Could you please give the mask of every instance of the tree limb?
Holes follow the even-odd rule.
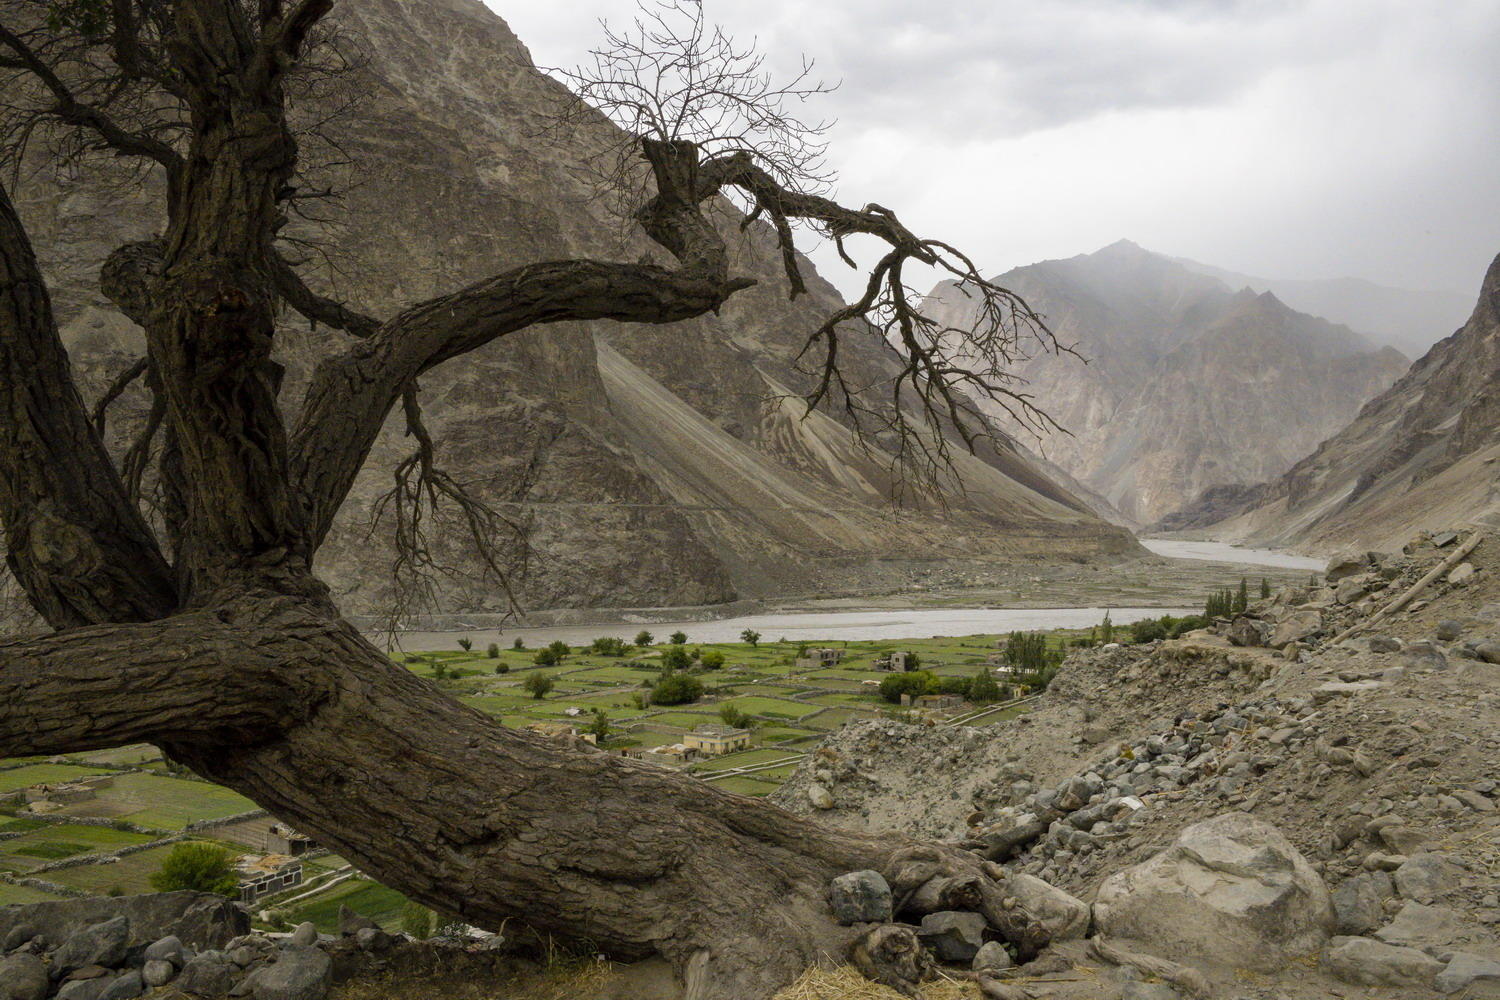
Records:
[[[137,507],[130,501],[74,385],[67,356],[59,338],[49,300],[29,242],[4,187],[0,185],[0,519],[4,522],[9,564],[37,611],[55,627],[156,619],[175,609],[177,597],[173,574]]]
[[[102,438],[106,430],[107,413],[109,406],[113,404],[135,380],[145,373],[148,365],[147,359],[143,357],[134,362],[117,376],[95,404],[92,419],[96,432]]]

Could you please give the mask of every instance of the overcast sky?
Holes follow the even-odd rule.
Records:
[[[1500,245],[1500,6],[1497,0],[742,0],[707,0],[710,15],[743,37],[755,35],[774,59],[815,58],[819,74],[842,87],[819,100],[818,114],[837,119],[829,158],[840,173],[837,194],[846,203],[879,202],[896,210],[911,229],[967,248],[987,272],[1093,250],[1123,237],[1162,252],[1267,277],[1363,277],[1386,284],[1472,293]],[[512,25],[541,65],[575,66],[599,37],[598,18],[624,21],[635,8],[628,0],[486,0]],[[819,254],[820,270],[848,289],[850,283]]]

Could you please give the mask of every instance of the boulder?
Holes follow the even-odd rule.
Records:
[[[1430,640],[1417,640],[1407,644],[1402,653],[1402,663],[1411,669],[1443,670],[1447,668],[1448,662],[1443,648]]]
[[[1322,616],[1316,611],[1298,611],[1288,616],[1278,623],[1269,643],[1272,647],[1277,648],[1305,639],[1322,627]]]
[[[1368,638],[1365,643],[1370,652],[1377,653],[1386,653],[1399,652],[1403,647],[1401,640],[1390,636],[1376,635]]]
[[[1335,600],[1342,605],[1352,605],[1366,597],[1370,592],[1369,588],[1370,580],[1367,576],[1359,575],[1345,578],[1338,583],[1335,589]]]
[[[829,889],[829,902],[835,917],[841,924],[848,925],[865,922],[889,922],[893,916],[893,901],[891,888],[881,873],[871,870],[864,870],[841,875],[832,880]]]
[[[821,810],[828,810],[833,808],[835,804],[834,798],[827,787],[819,783],[814,782],[809,784],[806,790],[808,801],[815,808]]]
[[[128,951],[130,938],[128,920],[123,914],[105,921],[82,928],[72,933],[53,956],[53,964],[55,973],[65,973],[91,965],[110,967],[118,966],[123,962]]]
[[[0,952],[8,953],[16,950],[29,942],[39,935],[36,928],[28,924],[17,924],[9,927],[0,941]]]
[[[1094,909],[1095,924],[1103,936],[1134,940],[1148,950],[1177,961],[1217,963],[1273,972],[1292,958],[1321,950],[1337,924],[1334,906],[1326,886],[1304,858],[1278,830],[1246,814],[1234,812],[1185,828],[1173,845],[1147,861],[1110,876],[1099,889]]]
[[[1242,647],[1252,647],[1265,646],[1272,633],[1267,623],[1242,616],[1232,622],[1224,635],[1232,645]]]
[[[1412,856],[1392,874],[1396,889],[1403,898],[1424,903],[1429,903],[1448,889],[1452,881],[1452,865],[1440,855],[1432,853],[1421,853]]]
[[[362,929],[380,927],[377,923],[369,918],[352,910],[345,904],[340,904],[338,915],[338,931],[340,936],[349,937],[355,936]]]
[[[1350,551],[1337,554],[1329,562],[1325,570],[1325,583],[1333,584],[1347,577],[1353,576],[1367,572],[1368,564],[1364,555],[1360,553]]]
[[[1010,954],[1001,942],[991,941],[981,945],[970,966],[974,972],[998,972],[1010,968],[1013,962]]]
[[[1418,949],[1390,945],[1363,937],[1334,938],[1324,958],[1323,967],[1330,974],[1341,981],[1357,985],[1431,988],[1435,978],[1442,969],[1443,965]]]
[[[1500,962],[1463,952],[1454,952],[1447,965],[1435,978],[1434,985],[1439,992],[1445,994],[1462,993],[1466,997],[1477,999],[1500,996]]]
[[[142,995],[146,989],[141,972],[137,970],[131,970],[111,980],[101,994],[100,1000],[131,1000]]]
[[[209,893],[182,891],[117,897],[100,896],[0,907],[0,940],[6,940],[19,929],[24,929],[28,939],[38,935],[53,943],[65,942],[75,931],[122,916],[128,921],[128,949],[140,948],[166,936],[176,936],[187,947],[199,950],[222,947],[225,942],[249,931],[249,915],[224,897]]]
[[[1363,874],[1345,880],[1331,893],[1337,919],[1336,932],[1342,935],[1364,935],[1378,928],[1384,921],[1383,899],[1378,889],[1373,875]]]
[[[0,1000],[44,1000],[49,990],[49,975],[47,966],[40,958],[29,953],[18,953],[0,960]]]
[[[1088,905],[1037,877],[1025,873],[1013,875],[1006,880],[1005,887],[1007,894],[1016,898],[1019,908],[1047,931],[1052,943],[1085,937],[1089,929],[1091,913]]]
[[[1461,585],[1474,577],[1477,571],[1472,563],[1463,562],[1453,568],[1447,575],[1447,583],[1455,585]]]
[[[75,980],[64,983],[55,996],[55,1000],[102,1000],[102,994],[107,984],[105,979],[88,979],[86,980]]]
[[[1493,664],[1500,664],[1500,642],[1494,641],[1488,641],[1478,644],[1475,648],[1475,653],[1481,661]]]
[[[143,981],[147,987],[152,988],[160,987],[171,981],[177,972],[174,966],[170,961],[162,959],[150,959],[145,962],[142,969],[142,975]]]
[[[314,923],[306,921],[297,926],[293,931],[290,938],[290,943],[295,946],[306,947],[316,945],[319,940],[319,933]]]
[[[183,944],[176,935],[168,935],[148,945],[143,954],[143,959],[147,961],[159,960],[168,962],[176,968],[181,968],[185,961]]]
[[[1464,627],[1461,622],[1453,620],[1445,620],[1438,623],[1435,630],[1435,637],[1439,640],[1445,642],[1452,642],[1458,640],[1464,632]]]
[[[917,933],[922,943],[932,950],[938,959],[946,962],[971,963],[984,943],[984,933],[987,927],[986,919],[977,913],[957,911],[943,911],[924,916]]]
[[[235,984],[240,971],[225,959],[221,952],[210,950],[196,955],[186,963],[174,985],[180,992],[207,997],[219,997],[228,993]]]
[[[258,970],[253,974],[251,995],[257,1000],[322,1000],[327,994],[332,982],[332,961],[327,954],[315,947],[290,946],[282,951],[274,963]]]
[[[1387,943],[1417,948],[1441,948],[1464,936],[1468,929],[1460,914],[1446,907],[1426,905],[1412,901],[1406,903],[1397,913],[1391,923],[1375,932],[1374,936]]]

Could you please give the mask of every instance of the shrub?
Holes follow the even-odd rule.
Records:
[[[551,647],[546,647],[536,651],[533,657],[533,663],[539,666],[549,667],[557,665],[559,661],[558,657],[555,651]]]
[[[1167,638],[1168,633],[1162,622],[1154,619],[1144,619],[1131,624],[1133,643],[1142,644]]]
[[[623,640],[611,637],[601,637],[593,640],[590,649],[593,654],[598,656],[621,657],[628,655],[629,647]]]
[[[710,650],[701,654],[700,662],[705,670],[719,670],[724,666],[725,660],[725,656],[723,652],[716,650]]]
[[[692,661],[685,649],[680,645],[674,645],[667,648],[662,657],[662,666],[668,670],[685,670],[690,666]]]
[[[512,649],[518,651],[526,649],[525,644],[522,638],[518,636],[513,640]]]
[[[486,653],[488,659],[498,659],[500,656],[500,649],[497,643],[492,642],[488,645]]]
[[[740,635],[741,641],[748,644],[753,648],[758,648],[758,644],[762,635],[757,631],[747,628]]]
[[[571,652],[570,646],[560,640],[556,640],[549,644],[547,648],[552,651],[556,659],[556,662],[561,663]]]
[[[439,681],[446,680],[450,674],[445,664],[439,662],[434,664],[433,671],[433,675],[434,679]]]
[[[641,647],[646,647],[651,645],[654,639],[652,633],[643,629],[642,631],[638,632],[634,640],[634,645]]]
[[[1108,644],[1113,642],[1114,627],[1109,613],[1107,611],[1100,626],[1099,641],[1103,644]]]
[[[719,717],[724,724],[733,728],[746,729],[751,728],[754,723],[753,718],[747,713],[730,704],[726,704],[719,710]]]
[[[555,683],[552,677],[547,674],[536,672],[528,675],[523,682],[524,689],[531,694],[534,699],[540,700],[555,687]]]
[[[494,674],[501,675],[508,673],[510,670],[510,665],[502,661],[497,663],[494,667]]]
[[[940,683],[935,675],[927,671],[914,671],[889,675],[882,679],[878,689],[882,699],[893,704],[899,704],[903,695],[909,695],[914,698],[924,694],[937,693]]]
[[[468,652],[472,650],[473,643],[471,639],[467,637],[464,637],[457,640],[460,647],[466,652]]]
[[[669,638],[669,642],[674,645],[683,645],[687,642],[687,637],[685,633],[681,631],[674,631]]]
[[[414,902],[408,902],[402,909],[400,920],[401,931],[421,941],[432,937],[436,931],[437,917],[433,911]]]
[[[664,671],[661,677],[652,688],[651,700],[654,704],[673,705],[689,703],[697,700],[703,693],[702,681],[692,675],[675,671]]]
[[[1262,577],[1260,583],[1260,599],[1269,599],[1272,595],[1272,590],[1267,577]]]
[[[633,707],[639,710],[646,708],[646,699],[644,694],[640,692],[636,692],[631,695],[631,700]]]
[[[609,715],[602,709],[596,708],[593,712],[593,717],[585,731],[594,735],[600,745],[608,738],[610,730]]]
[[[228,850],[211,844],[199,843],[180,843],[175,846],[163,862],[161,869],[149,877],[152,887],[163,892],[186,890],[213,893],[232,898],[238,896],[238,879],[232,867],[232,856]]]

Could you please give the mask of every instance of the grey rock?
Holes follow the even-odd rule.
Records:
[[[1437,623],[1435,635],[1438,640],[1446,642],[1452,642],[1457,640],[1463,635],[1464,627],[1462,623],[1454,620],[1447,620]]]
[[[1500,961],[1462,952],[1457,952],[1452,955],[1447,965],[1435,978],[1434,985],[1440,993],[1449,994],[1465,991],[1465,995],[1477,998],[1500,995]]]
[[[1474,651],[1479,659],[1484,662],[1494,664],[1500,664],[1500,642],[1492,641],[1487,641],[1479,644],[1475,647]]]
[[[1352,605],[1362,599],[1369,594],[1369,587],[1368,578],[1363,576],[1353,576],[1341,580],[1335,588],[1335,600],[1342,605]]]
[[[319,948],[294,946],[283,950],[274,963],[254,972],[252,996],[257,1000],[322,1000],[327,994],[332,982],[332,959]]]
[[[924,916],[918,931],[919,937],[936,955],[939,959],[946,962],[971,963],[984,943],[983,936],[987,925],[984,917],[975,913],[955,911],[943,911]]]
[[[847,925],[864,922],[889,922],[893,916],[893,904],[892,891],[885,878],[878,872],[870,870],[842,874],[831,881],[829,888],[829,902],[835,917],[841,924]]]
[[[1336,554],[1329,562],[1325,570],[1325,581],[1331,585],[1345,578],[1367,572],[1368,564],[1364,555],[1360,553],[1350,551]]]
[[[1398,639],[1388,636],[1372,636],[1367,641],[1367,648],[1373,653],[1386,653],[1399,652],[1403,647],[1403,643]]]
[[[1018,905],[1031,921],[1045,928],[1051,941],[1060,942],[1084,937],[1088,932],[1091,919],[1090,906],[1038,877],[1023,873],[1011,876],[1006,882],[1006,892],[1016,899]]]
[[[180,939],[174,935],[168,935],[148,945],[143,954],[143,958],[148,961],[155,960],[167,961],[177,968],[181,968],[185,961],[184,947]]]
[[[1131,980],[1124,984],[1121,993],[1121,1000],[1182,1000],[1182,994],[1166,983]]]
[[[185,947],[202,950],[221,947],[225,942],[249,930],[249,915],[224,897],[208,893],[180,891],[117,897],[100,896],[0,907],[0,935],[7,937],[18,928],[28,928],[29,936],[40,936],[54,944],[64,942],[78,930],[124,915],[128,923],[130,949],[142,948],[164,937],[177,936]]]
[[[1446,669],[1448,665],[1446,655],[1441,647],[1435,643],[1427,640],[1417,640],[1407,644],[1402,653],[1402,661],[1409,669],[1422,669],[1437,670]]]
[[[381,952],[389,949],[394,943],[394,938],[378,926],[361,928],[354,936],[356,944],[364,951]],[[504,938],[500,934],[487,940],[486,945],[490,947],[499,947],[504,944]]]
[[[1305,639],[1322,626],[1322,617],[1317,611],[1298,611],[1279,622],[1269,642],[1272,647],[1279,648],[1287,644]]]
[[[1002,943],[991,941],[983,944],[976,953],[971,964],[972,970],[978,972],[983,971],[998,972],[1009,968],[1014,964],[1010,955]]]
[[[87,980],[75,980],[64,983],[56,995],[56,1000],[102,1000],[102,995],[107,983],[102,979],[89,979]]]
[[[1441,948],[1464,936],[1467,928],[1461,916],[1455,911],[1445,907],[1426,905],[1410,900],[1402,906],[1391,923],[1375,932],[1375,937],[1386,943],[1418,948]]]
[[[821,810],[828,810],[834,808],[835,802],[832,794],[827,787],[820,783],[814,782],[807,786],[806,793],[809,803],[815,808]]]
[[[141,972],[137,970],[130,970],[111,981],[102,992],[100,1000],[131,1000],[142,995],[146,989]]]
[[[1324,958],[1323,967],[1330,974],[1341,981],[1357,985],[1430,988],[1443,965],[1416,948],[1396,946],[1362,937],[1348,937],[1333,939]]]
[[[171,981],[177,972],[172,962],[162,959],[150,959],[145,962],[142,969],[142,975],[143,981],[147,987],[154,988],[162,986]]]
[[[1432,853],[1422,853],[1412,856],[1393,873],[1394,886],[1403,898],[1424,903],[1429,903],[1448,889],[1452,882],[1452,865],[1440,855]]]
[[[36,928],[29,924],[19,924],[11,927],[5,934],[0,950],[7,953],[16,950],[29,942],[38,935]]]
[[[1463,562],[1453,568],[1447,575],[1447,582],[1456,585],[1462,585],[1475,576],[1477,571],[1473,564],[1469,562]]]
[[[1332,898],[1337,919],[1336,933],[1343,935],[1364,935],[1378,928],[1384,920],[1383,900],[1370,874],[1362,874],[1346,880],[1333,891]]]
[[[352,910],[346,904],[340,904],[338,916],[338,931],[340,936],[353,937],[360,929],[380,927],[377,923],[369,918]]]
[[[185,964],[175,984],[176,988],[182,992],[208,997],[218,997],[228,993],[238,978],[239,970],[225,959],[220,952],[208,951],[196,955]]]
[[[315,925],[311,922],[303,922],[295,928],[290,938],[290,943],[295,946],[306,947],[314,945],[319,941],[319,933]]]
[[[1382,826],[1378,835],[1382,843],[1396,855],[1409,856],[1418,852],[1419,848],[1431,839],[1425,831],[1402,824]]]
[[[0,960],[0,1000],[45,1000],[50,983],[47,965],[39,958],[29,953],[19,953]]]
[[[1095,924],[1102,935],[1150,943],[1164,957],[1188,963],[1205,960],[1258,970],[1276,970],[1292,957],[1322,949],[1337,922],[1332,899],[1318,874],[1278,830],[1246,814],[1234,811],[1184,829],[1174,844],[1146,862],[1111,875],[1099,888],[1094,908]]]
[[[56,971],[64,973],[90,965],[113,967],[122,963],[128,950],[130,938],[128,920],[123,914],[108,920],[81,929],[72,933],[53,956],[53,964]]]

